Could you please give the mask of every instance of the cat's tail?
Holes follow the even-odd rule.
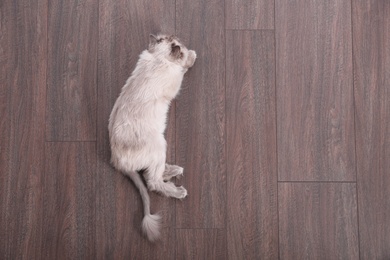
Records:
[[[126,173],[131,179],[139,190],[142,198],[144,209],[144,217],[142,223],[142,229],[144,233],[151,242],[158,240],[160,236],[161,217],[157,214],[150,214],[150,200],[147,189],[144,184],[139,174],[135,171],[131,171]]]

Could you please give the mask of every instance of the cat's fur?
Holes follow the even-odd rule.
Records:
[[[166,196],[182,199],[188,194],[184,187],[177,187],[169,181],[172,177],[183,174],[183,168],[166,164],[166,141],[164,137],[164,133],[166,126],[166,118],[170,103],[179,92],[184,74],[194,64],[196,57],[195,51],[189,50],[174,36],[159,35],[151,35],[148,49],[141,53],[135,69],[124,86],[112,110],[109,121],[109,133],[112,156],[111,161],[115,168],[131,178],[139,190],[144,204],[144,216],[141,228],[151,242],[159,238],[160,232],[160,216],[150,214],[150,201],[148,192],[138,172],[145,169],[144,176],[149,190],[156,191]]]

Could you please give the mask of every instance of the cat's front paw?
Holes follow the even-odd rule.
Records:
[[[194,64],[196,59],[197,59],[197,55],[195,51],[193,50],[191,50],[190,53],[191,53],[193,57],[193,61],[192,66]]]
[[[195,51],[194,50],[190,50],[189,53],[187,61],[187,67],[189,68],[193,66],[197,57],[197,55]]]

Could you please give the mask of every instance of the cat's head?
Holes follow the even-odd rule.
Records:
[[[161,57],[163,57],[170,61],[178,64],[184,68],[188,69],[188,68],[192,67],[195,61],[196,57],[196,53],[192,50],[188,50],[180,41],[176,36],[172,35],[168,35],[160,34],[156,35],[150,34],[150,40],[148,50],[151,54]]]

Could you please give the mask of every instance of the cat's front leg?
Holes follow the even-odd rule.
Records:
[[[194,64],[197,57],[197,55],[195,51],[194,50],[190,50],[188,54],[187,60],[186,61],[185,68],[191,68]]]

